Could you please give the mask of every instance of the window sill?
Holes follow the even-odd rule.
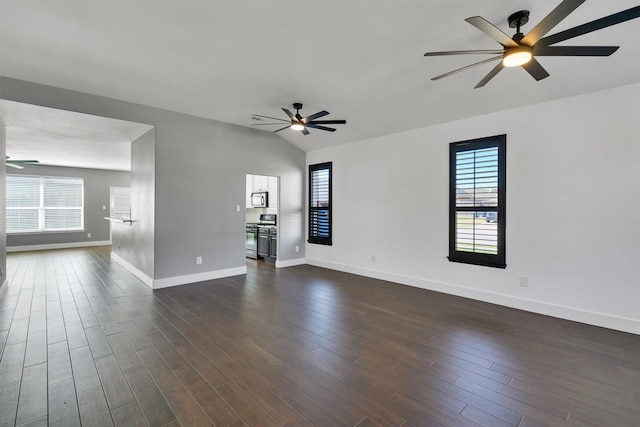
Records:
[[[307,240],[307,243],[312,244],[316,244],[328,246],[332,246],[332,242],[328,241],[319,241]]]
[[[61,234],[78,233],[82,233],[86,232],[86,229],[72,229],[70,230],[48,230],[40,231],[18,232],[6,232],[7,237],[8,236],[33,235],[54,234]]]
[[[461,263],[481,266],[505,269],[507,265],[504,263],[498,263],[480,260],[474,260],[455,258],[448,255],[447,259],[451,262]]]

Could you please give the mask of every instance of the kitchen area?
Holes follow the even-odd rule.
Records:
[[[261,260],[274,263],[277,258],[278,244],[277,222],[278,202],[278,177],[246,174],[246,225],[245,240],[246,258]]]

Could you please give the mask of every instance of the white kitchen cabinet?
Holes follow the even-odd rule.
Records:
[[[251,208],[251,194],[253,190],[254,181],[253,178],[255,176],[247,174],[246,177],[246,208]]]
[[[278,178],[273,176],[251,175],[247,173],[246,184],[246,207],[251,208],[251,193],[264,191],[268,192],[269,208],[277,208],[278,200]]]
[[[253,191],[256,192],[264,191],[268,191],[268,178],[270,177],[259,175],[253,175]]]

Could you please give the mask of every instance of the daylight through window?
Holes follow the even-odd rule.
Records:
[[[328,162],[309,166],[309,235],[308,242],[328,245],[332,245],[332,212],[331,208],[332,202],[332,163]]]
[[[505,166],[506,135],[452,143],[450,147],[450,237],[449,260],[504,268],[505,264]]]
[[[82,230],[84,226],[84,182],[82,178],[53,177],[20,175],[6,175],[6,229],[8,233],[55,231]]]

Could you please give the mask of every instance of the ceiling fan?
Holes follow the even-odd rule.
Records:
[[[315,120],[331,113],[324,110],[303,118],[298,111],[304,106],[300,103],[294,103],[292,108],[296,109],[296,113],[294,114],[289,110],[285,108],[281,109],[289,116],[289,120],[278,118],[253,114],[251,119],[258,120],[269,119],[279,121],[274,123],[258,123],[252,124],[252,126],[275,125],[281,125],[284,123],[288,123],[287,125],[272,132],[274,133],[279,132],[288,128],[301,131],[303,135],[308,135],[310,133],[307,128],[319,129],[324,131],[335,132],[335,128],[324,126],[326,124],[346,124],[346,120]]]
[[[22,169],[26,166],[37,164],[40,162],[37,160],[10,160],[10,156],[5,156],[5,164],[7,167],[11,167],[17,169]]]
[[[553,46],[554,44],[633,19],[640,17],[640,6],[636,6],[626,10],[544,37],[547,33],[586,0],[564,0],[526,35],[521,34],[520,27],[529,21],[529,11],[525,10],[514,13],[508,17],[509,28],[516,28],[516,35],[510,37],[490,22],[479,16],[470,17],[465,20],[483,32],[501,45],[503,49],[487,50],[467,50],[455,51],[427,52],[423,56],[436,56],[478,54],[499,55],[449,72],[435,77],[430,80],[438,80],[479,65],[501,60],[474,88],[479,88],[484,86],[505,67],[521,66],[535,79],[539,81],[550,75],[535,58],[543,56],[593,56],[600,57],[609,56],[617,50],[620,46]]]

